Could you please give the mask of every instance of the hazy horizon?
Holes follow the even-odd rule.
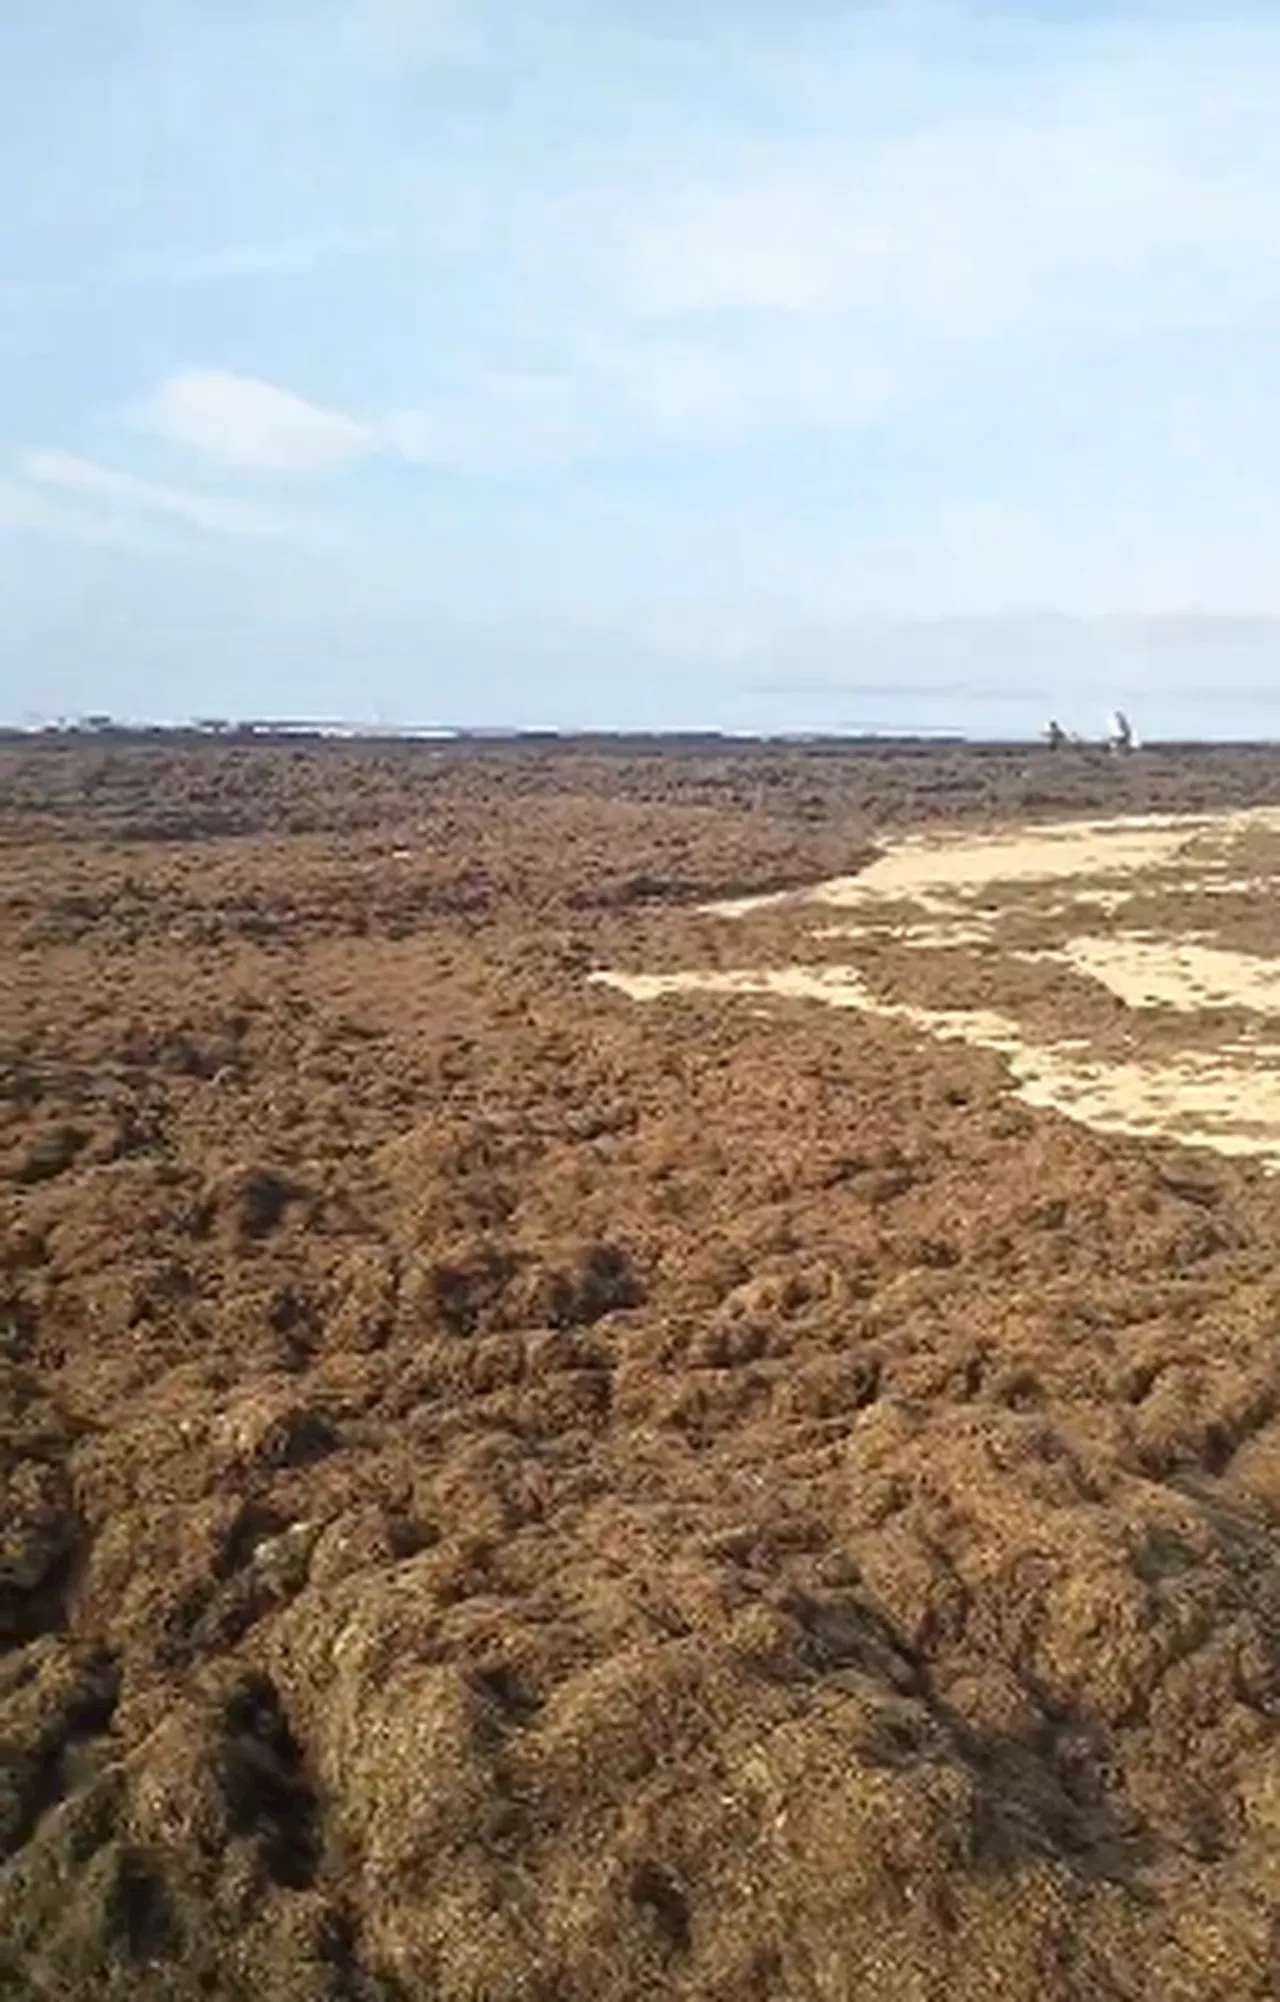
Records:
[[[0,152],[15,199],[0,227],[0,717],[322,715],[362,724],[787,731],[898,728],[1030,736],[1051,715],[1093,737],[1119,702],[1147,737],[1269,737],[1280,700],[1280,395],[1271,361],[1280,282],[1280,16],[1257,0],[1223,8],[1147,0],[836,5],[477,0],[70,0],[52,16],[19,9],[0,25]]]

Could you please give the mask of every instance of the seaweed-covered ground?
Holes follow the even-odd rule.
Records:
[[[1259,1162],[1099,1132],[1021,1101],[999,1052],[931,1038],[909,1019],[697,992],[645,1007],[588,978],[597,969],[732,965],[742,939],[700,903],[852,873],[907,827],[1232,808],[1280,800],[1280,755],[730,749],[47,744],[0,747],[0,1991],[17,1997],[242,2002],[1026,2002],[1260,2002],[1280,1991],[1280,1182]],[[894,941],[875,949],[920,1008],[985,999],[974,961]],[[1080,969],[1027,967],[1026,1007],[1092,1009]],[[1236,944],[1261,951],[1271,933],[1235,904]]]

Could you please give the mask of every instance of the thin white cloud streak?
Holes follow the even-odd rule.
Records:
[[[312,473],[333,470],[370,455],[375,441],[366,427],[353,418],[328,410],[275,385],[227,371],[192,369],[168,377],[134,413],[139,423],[163,439],[224,467],[247,472]]]
[[[216,465],[248,474],[327,474],[374,456],[394,457],[416,464],[494,475],[574,462],[591,452],[596,442],[591,424],[575,407],[574,385],[562,377],[479,368],[451,384],[446,394],[419,406],[363,419],[317,405],[279,386],[226,371],[185,370],[162,381],[133,413],[135,420],[170,445]]]
[[[25,455],[21,470],[30,482],[123,510],[170,519],[205,533],[218,536],[272,536],[284,533],[284,525],[259,509],[242,502],[141,479],[133,475],[61,450],[40,450]]]

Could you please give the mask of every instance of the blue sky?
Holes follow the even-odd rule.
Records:
[[[311,713],[361,721],[818,728],[879,722],[1033,728],[1051,709],[1090,730],[1121,697],[1151,731],[1280,729],[1280,10],[1271,5],[847,4],[811,0],[57,0],[14,0],[0,22],[0,495],[0,716]]]

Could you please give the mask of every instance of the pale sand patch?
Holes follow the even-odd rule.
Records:
[[[893,941],[921,948],[991,948],[1005,919],[1030,915],[1070,930],[1073,912],[1089,913],[1090,929],[1059,946],[1017,951],[1015,958],[1055,961],[1100,982],[1135,1012],[1161,1006],[1186,1012],[1235,1006],[1264,1017],[1280,1015],[1280,964],[1200,942],[1213,935],[1182,928],[1179,936],[1131,930],[1118,938],[1096,936],[1096,926],[1143,892],[1271,894],[1274,885],[1253,853],[1239,851],[1245,837],[1280,831],[1280,807],[1204,815],[1152,815],[975,832],[951,829],[901,838],[857,876],[836,878],[802,891],[743,898],[707,907],[715,915],[739,918],[776,905],[836,907],[850,912],[850,922],[822,927],[818,937]],[[1104,1063],[1078,1040],[1031,1041],[1017,1022],[989,1011],[927,1009],[879,996],[852,966],[794,966],[781,969],[659,975],[602,974],[595,977],[640,1001],[680,992],[736,993],[816,1000],[996,1052],[1005,1059],[1022,1098],[1101,1130],[1162,1137],[1280,1165],[1280,1067],[1276,1045],[1245,1035],[1214,1050]]]
[[[679,972],[664,974],[628,974],[605,970],[589,976],[596,983],[614,988],[636,1001],[653,1001],[672,994],[701,992],[727,994],[769,994],[788,999],[808,999],[882,1018],[911,1022],[944,1039],[964,1040],[1006,1053],[1022,1046],[1019,1026],[1006,1017],[989,1011],[927,1010],[875,996],[857,970],[848,966],[824,966]]]
[[[1155,939],[1145,935],[1123,934],[1114,938],[1079,936],[1060,949],[1035,956],[1065,963],[1097,980],[1132,1008],[1167,1007],[1186,1013],[1213,1008],[1238,1007],[1264,1014],[1280,1014],[1280,962],[1258,956],[1194,943],[1179,938]]]
[[[925,898],[971,896],[979,889],[999,884],[1046,882],[1064,878],[1126,875],[1169,863],[1203,831],[1203,823],[1162,816],[1102,823],[1069,823],[1032,830],[1016,829],[978,837],[964,834],[911,838],[893,846],[858,875],[821,884],[811,894],[812,900],[832,903],[859,902],[866,897]]]
[[[1263,808],[1208,815],[1152,815],[1007,828],[982,834],[957,829],[910,836],[897,841],[858,874],[830,879],[806,890],[777,892],[707,904],[705,914],[735,918],[790,902],[813,902],[852,906],[889,899],[909,900],[939,916],[955,915],[955,905],[997,885],[1073,881],[1080,884],[1073,897],[1085,895],[1107,907],[1104,899],[1131,894],[1100,879],[1130,877],[1163,867],[1199,861],[1211,874],[1233,842],[1252,831],[1280,831],[1280,808]]]
[[[1143,1137],[1163,1137],[1229,1155],[1255,1156],[1271,1169],[1280,1168],[1280,1071],[1253,1052],[1238,1058],[1242,1046],[1209,1055],[1191,1051],[1161,1062],[1106,1063],[1086,1056],[1078,1039],[1045,1045],[1029,1043],[1016,1022],[990,1011],[927,1009],[874,996],[856,970],[848,967],[792,967],[660,974],[595,973],[593,980],[641,1002],[687,993],[752,994],[814,1000],[877,1018],[902,1021],[942,1040],[956,1040],[1000,1054],[1006,1060],[1023,1101],[1034,1107],[1053,1110],[1094,1129]]]
[[[964,922],[939,919],[910,929],[899,927],[895,929],[895,941],[913,949],[955,949],[987,947],[993,942],[996,927],[994,922],[981,923],[976,921]]]
[[[939,949],[963,947],[985,947],[992,942],[995,931],[994,921],[980,921],[975,918],[968,921],[945,919],[922,919],[909,924],[843,924],[816,928],[810,935],[819,940],[843,939],[847,940],[868,939],[886,940],[916,949]]]

